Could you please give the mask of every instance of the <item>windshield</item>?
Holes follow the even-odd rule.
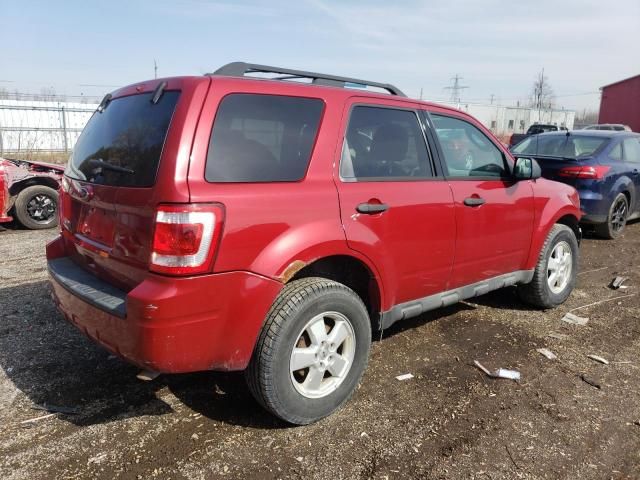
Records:
[[[94,183],[114,186],[147,187],[154,185],[157,170],[165,139],[179,95],[178,91],[166,91],[156,104],[152,103],[152,93],[133,95],[112,100],[103,111],[94,113],[78,140],[65,173],[69,177]]]
[[[609,138],[584,136],[564,135],[539,135],[527,138],[512,148],[513,153],[524,155],[541,156],[548,156],[566,158],[576,158],[593,155],[598,150],[609,141]]]

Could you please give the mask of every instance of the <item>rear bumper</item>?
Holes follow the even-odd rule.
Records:
[[[61,256],[60,239],[56,239],[47,246],[47,254],[53,298],[64,317],[89,337],[124,359],[143,368],[166,373],[190,372],[204,370],[241,370],[247,367],[260,329],[270,307],[282,287],[277,281],[247,272],[232,272],[185,278],[176,278],[150,274],[145,280],[129,292],[120,291],[77,266],[66,257]]]

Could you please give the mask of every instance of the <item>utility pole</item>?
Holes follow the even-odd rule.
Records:
[[[423,96],[423,89],[421,86],[419,100],[421,100],[422,102]]]
[[[157,79],[157,72],[158,68],[157,63],[155,58],[154,61],[154,79]]]
[[[451,90],[451,101],[456,103],[460,103],[460,95],[463,89],[469,88],[468,86],[464,86],[459,83],[463,78],[457,74],[451,79],[453,82],[452,86],[443,87],[447,90]]]
[[[493,104],[495,95],[493,94],[491,94],[490,97],[490,102],[491,106]]]

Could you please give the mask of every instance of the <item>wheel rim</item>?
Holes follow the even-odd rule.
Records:
[[[549,258],[547,266],[547,280],[550,290],[555,294],[561,293],[567,286],[571,278],[572,270],[572,254],[570,246],[567,242],[561,240],[553,249]]]
[[[55,215],[56,209],[56,203],[54,199],[47,195],[43,194],[39,194],[32,197],[27,204],[26,208],[29,218],[38,223],[43,224],[51,222]]]
[[[613,207],[611,215],[611,228],[615,233],[619,233],[624,227],[626,223],[627,207],[627,201],[623,198],[619,198],[616,202]]]
[[[302,395],[309,398],[320,398],[328,395],[337,389],[346,378],[353,364],[356,343],[354,330],[348,318],[339,312],[325,312],[313,317],[304,327],[299,334],[290,357],[290,370],[291,380],[296,390]]]

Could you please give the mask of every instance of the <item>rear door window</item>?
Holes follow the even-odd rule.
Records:
[[[636,163],[640,163],[640,138],[629,138],[625,139],[623,143],[624,153],[624,157],[627,162]]]
[[[178,91],[166,91],[155,105],[151,100],[154,93],[140,94],[117,98],[108,103],[102,112],[95,112],[81,134],[74,148],[66,173],[69,177],[94,183],[112,186],[143,187],[153,186],[167,133],[179,95]]]
[[[433,177],[433,175],[425,140],[416,112],[385,107],[355,106],[351,113],[344,142],[340,167],[340,177],[346,181],[358,181],[407,180]]]
[[[323,100],[318,99],[272,95],[248,94],[232,94],[225,97],[219,105],[211,136],[206,164],[205,179],[210,182],[284,182],[297,181],[303,178],[307,169],[317,134],[324,106]]]

